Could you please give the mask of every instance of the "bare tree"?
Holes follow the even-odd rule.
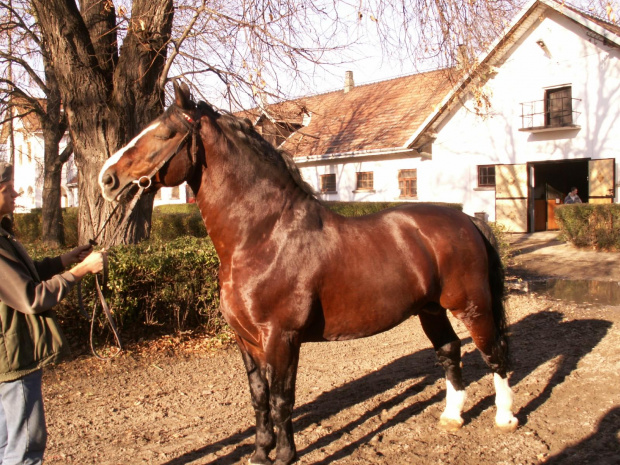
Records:
[[[60,153],[59,144],[67,128],[67,121],[61,109],[61,99],[54,72],[50,64],[44,45],[41,41],[32,17],[27,14],[27,4],[16,0],[10,0],[6,2],[0,2],[0,10],[5,18],[0,29],[0,36],[8,47],[0,52],[0,61],[7,74],[0,79],[3,97],[1,104],[5,109],[9,124],[12,129],[13,118],[25,118],[29,114],[35,114],[43,134],[44,146],[42,216],[42,239],[50,245],[55,246],[64,244],[64,232],[61,205],[61,177],[63,165],[72,153],[71,143]],[[44,70],[41,74],[34,68],[39,61],[43,63]],[[36,92],[45,96],[38,99]],[[13,140],[10,149],[15,149]]]
[[[83,240],[95,234],[111,208],[102,201],[96,181],[97,174],[104,161],[163,110],[166,82],[173,77],[182,77],[194,84],[194,91],[207,100],[227,101],[230,109],[239,109],[252,101],[258,103],[289,96],[296,82],[312,76],[314,67],[340,61],[348,46],[373,33],[382,45],[385,53],[414,63],[431,62],[437,67],[452,67],[460,60],[464,72],[476,66],[476,55],[488,48],[525,0],[359,0],[355,2],[332,0],[235,0],[80,0],[79,7],[74,0],[28,0],[33,8],[66,111],[80,177],[80,235]],[[118,238],[123,242],[132,242],[148,236],[152,199],[148,198],[140,203],[134,219]],[[599,10],[609,14],[607,0],[592,0]],[[110,230],[117,229],[118,217],[111,222]]]
[[[130,18],[117,14],[113,2],[106,0],[83,0],[78,7],[73,0],[31,0],[55,73],[69,124],[80,181],[78,186],[80,202],[78,220],[81,242],[94,236],[111,209],[102,199],[97,184],[97,174],[104,161],[148,122],[162,111],[164,98],[160,78],[170,37],[173,15],[173,0],[142,0],[133,2],[132,14]],[[153,197],[147,196],[140,202],[133,219],[117,237],[120,242],[134,242],[148,236]],[[116,217],[104,234],[104,239],[117,230],[118,222]],[[122,45],[118,47],[120,31],[124,33]],[[122,31],[119,25],[126,25]]]

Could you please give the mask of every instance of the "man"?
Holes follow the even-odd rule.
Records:
[[[106,259],[105,251],[92,253],[91,245],[79,247],[61,256],[36,262],[31,259],[24,248],[7,229],[0,227],[0,465],[22,464],[33,465],[42,463],[47,437],[41,385],[42,367],[60,360],[68,351],[66,340],[51,309],[64,298],[77,282],[89,273],[97,273],[102,270]],[[14,189],[12,165],[0,162],[0,220],[13,212],[18,194]],[[64,271],[67,265],[79,263],[69,271]]]
[[[581,198],[577,195],[578,191],[579,190],[575,187],[571,187],[571,189],[569,193],[566,197],[564,201],[565,204],[569,204],[582,203]]]

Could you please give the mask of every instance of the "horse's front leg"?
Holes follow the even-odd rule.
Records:
[[[244,340],[237,336],[237,341],[247,373],[248,377],[252,403],[255,413],[256,423],[255,451],[249,462],[252,465],[269,465],[271,462],[268,457],[270,452],[275,446],[275,436],[270,413],[269,398],[269,387],[265,376],[264,361],[261,363],[252,356],[245,344]]]
[[[272,334],[265,351],[267,363],[267,377],[269,381],[271,414],[276,431],[276,458],[275,465],[288,465],[297,459],[292,422],[292,417],[295,398],[295,392],[296,376],[299,358],[300,344],[298,335],[288,333]]]

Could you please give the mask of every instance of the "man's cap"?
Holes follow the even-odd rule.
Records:
[[[13,179],[13,165],[9,163],[4,162],[0,162],[0,183],[2,183],[10,181]]]

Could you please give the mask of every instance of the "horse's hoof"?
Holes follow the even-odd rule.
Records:
[[[501,432],[506,433],[510,433],[515,432],[519,425],[517,417],[513,417],[506,422],[498,423],[496,423],[496,426]]]
[[[463,426],[464,422],[462,419],[458,419],[446,417],[440,417],[439,426],[442,430],[450,432],[457,431]]]
[[[264,459],[258,459],[254,457],[251,457],[248,462],[249,465],[272,465],[273,462],[269,459],[268,458]]]

